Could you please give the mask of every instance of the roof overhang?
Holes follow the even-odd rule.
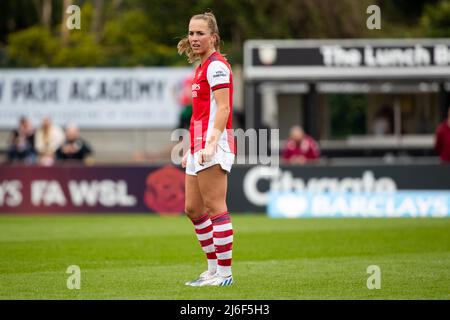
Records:
[[[277,80],[299,80],[303,81],[350,80],[376,80],[380,81],[395,80],[417,80],[421,81],[450,80],[450,39],[344,39],[322,40],[247,40],[244,45],[244,75],[246,80],[256,81]]]

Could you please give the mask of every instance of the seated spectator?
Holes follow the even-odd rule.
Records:
[[[298,126],[293,126],[290,131],[290,136],[287,141],[286,141],[282,151],[282,158],[284,163],[289,164],[303,164],[316,161],[320,158],[320,151],[317,142],[310,136],[305,133],[302,127]]]
[[[435,149],[439,156],[442,163],[450,163],[450,106],[448,109],[448,115],[446,119],[440,124],[436,130],[435,137]]]
[[[80,136],[79,128],[74,124],[69,124],[66,128],[65,134],[66,134],[65,140],[56,153],[57,160],[67,162],[82,162],[86,164],[91,164],[93,160],[91,156],[92,154],[92,150],[88,143],[83,139]]]
[[[184,79],[182,86],[182,89],[178,98],[179,103],[182,108],[179,117],[179,122],[177,128],[189,129],[192,112],[192,88],[193,78],[191,74]]]
[[[378,137],[380,137],[393,134],[393,118],[394,118],[392,106],[388,105],[383,105],[382,107],[376,114],[372,124],[373,134]]]
[[[19,123],[19,127],[13,130],[11,134],[10,144],[8,150],[8,162],[24,162],[30,164],[34,162],[35,155],[34,144],[34,137],[35,133],[30,120],[26,117],[21,117]]]
[[[37,131],[35,137],[35,146],[38,156],[38,164],[46,166],[50,166],[54,164],[55,160],[55,156],[56,150],[60,147],[64,140],[64,132],[59,126],[52,124],[50,118],[46,117],[43,119],[41,127]]]

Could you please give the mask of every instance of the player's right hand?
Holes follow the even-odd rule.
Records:
[[[188,153],[187,151],[183,157],[181,162],[182,168],[186,168],[188,155],[189,155],[189,150]]]

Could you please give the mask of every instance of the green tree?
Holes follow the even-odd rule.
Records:
[[[426,6],[424,13],[421,19],[421,26],[424,28],[426,36],[433,37],[450,37],[450,0],[442,0],[436,5],[430,5]]]
[[[59,48],[59,43],[50,33],[46,28],[39,26],[36,26],[11,34],[8,39],[9,46],[7,50],[10,66],[33,67],[48,66],[52,66],[52,61]]]
[[[106,57],[103,48],[97,44],[93,35],[92,34],[76,31],[72,31],[69,35],[67,44],[64,46],[60,46],[58,51],[52,60],[51,65],[57,67],[92,67],[105,65]]]
[[[242,62],[243,43],[247,39],[375,38],[434,37],[450,37],[450,0],[416,0],[413,6],[409,0],[294,0],[287,1],[271,0],[200,0],[196,1],[166,0],[115,0],[111,1],[97,0],[1,0],[0,5],[0,65],[26,67],[43,65],[54,66],[142,66],[187,65],[186,59],[177,55],[176,44],[187,32],[189,20],[192,15],[211,10],[217,15],[223,43],[223,50],[233,64]],[[82,30],[64,31],[64,8],[70,3],[81,5],[82,21]],[[367,7],[372,4],[380,5],[382,13],[382,30],[368,30],[366,26]],[[47,31],[37,26],[47,25]]]
[[[367,96],[360,94],[331,94],[327,96],[328,102],[330,109],[330,121],[333,125],[331,127],[331,137],[336,138],[345,138],[352,134],[366,134],[366,120],[367,100]]]
[[[151,23],[146,14],[139,10],[130,10],[125,12],[115,19],[106,22],[104,28],[104,33],[102,43],[107,52],[109,64],[116,65],[130,66],[137,65],[163,65],[173,63],[177,58],[175,47],[171,47],[157,40],[157,39],[164,30],[155,23]]]
[[[105,50],[97,41],[96,34],[97,30],[92,30],[91,26],[93,25],[94,17],[96,16],[93,5],[87,1],[81,8],[82,16],[80,30],[74,29],[66,33],[64,38],[58,37],[60,44],[59,48],[52,61],[52,66],[59,67],[87,67],[102,66],[106,64],[107,59]],[[62,24],[55,27],[60,32],[62,32]],[[65,25],[65,20],[61,22]],[[55,39],[58,35],[56,32]]]

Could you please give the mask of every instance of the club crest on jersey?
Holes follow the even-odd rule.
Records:
[[[197,77],[198,78],[200,78],[202,74],[202,71],[199,71]]]
[[[193,84],[192,85],[192,97],[197,97],[197,91],[200,90],[200,84],[195,83]]]

